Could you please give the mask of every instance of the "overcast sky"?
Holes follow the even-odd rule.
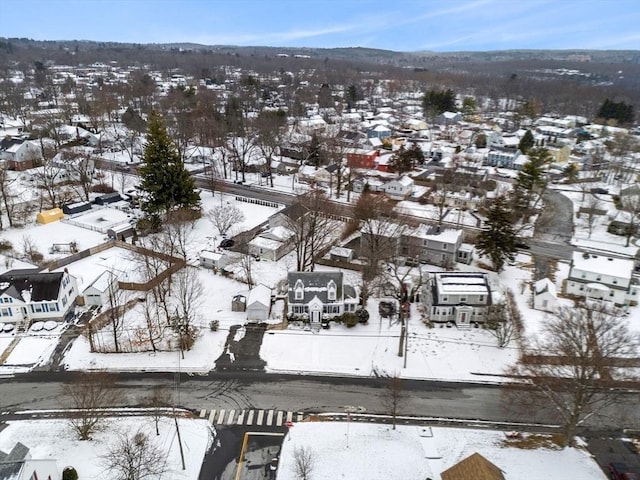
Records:
[[[88,40],[145,43],[191,42],[212,45],[243,45],[309,47],[367,47],[403,51],[433,50],[440,51],[515,49],[640,49],[640,0],[1,0],[0,5],[0,37],[25,37],[40,40]]]

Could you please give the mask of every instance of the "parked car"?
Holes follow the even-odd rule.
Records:
[[[638,475],[630,471],[629,467],[625,463],[621,462],[613,462],[608,464],[608,467],[610,474],[612,480],[637,480],[639,479]]]
[[[525,249],[527,250],[531,248],[529,245],[523,242],[516,242],[514,246],[519,249]]]
[[[380,316],[384,317],[388,317],[396,314],[396,306],[394,302],[386,301],[380,301],[379,304],[378,308]]]
[[[219,245],[219,248],[223,249],[227,249],[233,247],[235,242],[234,241],[233,239],[228,239],[228,238],[222,240]]]

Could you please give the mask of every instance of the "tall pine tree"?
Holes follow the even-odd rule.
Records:
[[[512,222],[512,214],[507,198],[503,196],[498,196],[492,204],[487,214],[487,218],[485,222],[486,228],[479,233],[476,246],[482,254],[488,256],[497,272],[501,272],[507,260],[514,261],[516,250],[516,234]]]
[[[176,208],[199,208],[200,204],[199,194],[196,190],[194,180],[185,168],[174,143],[167,133],[166,127],[161,116],[155,112],[149,114],[147,136],[143,157],[143,164],[139,169],[141,181],[139,188],[145,193],[142,208],[149,215],[167,214]]]

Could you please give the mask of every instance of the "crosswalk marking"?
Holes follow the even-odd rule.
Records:
[[[224,422],[225,412],[224,408],[219,411],[219,416],[217,422],[215,423],[221,424]]]
[[[239,414],[237,418],[236,424],[238,425],[242,425],[244,422],[245,410],[242,410]]]
[[[203,409],[198,412],[199,418],[206,419],[212,425],[234,425],[282,427],[289,422],[300,422],[304,420],[304,413],[283,410],[231,409],[210,409],[212,410]]]
[[[235,410],[230,410],[228,414],[227,423],[229,425],[233,423],[234,415],[235,417]]]

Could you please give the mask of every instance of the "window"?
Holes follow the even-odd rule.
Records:
[[[479,298],[479,302],[484,302],[484,295],[480,295]]]
[[[43,305],[41,304],[32,304],[31,307],[32,312],[36,313],[37,312],[42,312],[43,310]]]
[[[448,244],[444,243],[443,244],[443,250],[447,250],[448,248]]]
[[[8,316],[12,316],[12,309],[10,308],[0,308],[0,316],[6,317]]]
[[[59,311],[58,303],[49,303],[48,305],[47,303],[48,311],[51,312]]]
[[[467,300],[467,298],[463,296],[464,297],[460,297],[460,302],[466,302]]]
[[[601,275],[598,275],[596,279],[597,281],[601,281]]]
[[[444,296],[442,300],[443,302],[447,302],[448,301],[448,297],[446,296]]]
[[[331,281],[330,281],[328,285],[328,300],[333,301],[337,300],[336,299],[336,286],[335,282]]]
[[[4,303],[11,303],[13,302],[13,298],[9,297],[4,297],[3,300]]]

